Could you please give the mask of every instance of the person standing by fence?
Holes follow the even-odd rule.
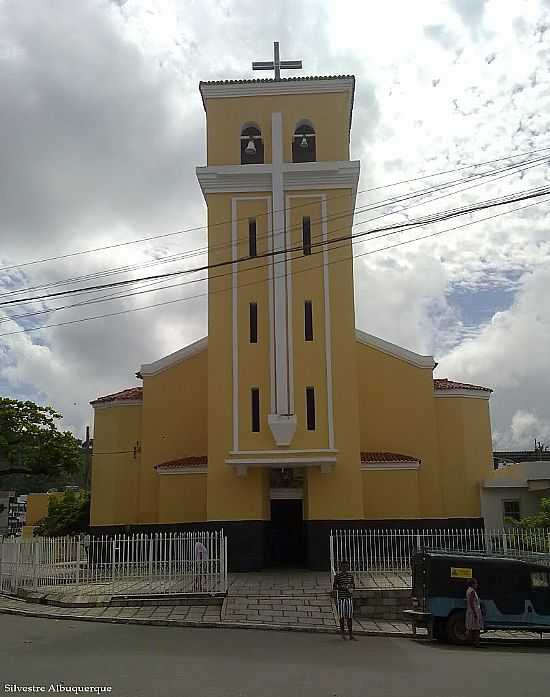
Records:
[[[347,560],[341,560],[339,567],[339,572],[335,575],[333,585],[333,591],[335,595],[337,611],[339,619],[341,636],[345,640],[345,624],[347,621],[348,634],[350,640],[356,640],[352,630],[353,618],[353,601],[352,592],[355,587],[354,578]]]
[[[200,592],[206,591],[206,576],[208,557],[208,551],[205,545],[200,541],[196,541],[194,549],[195,564],[194,585],[194,589]]]
[[[468,587],[466,593],[466,606],[465,627],[470,641],[475,647],[480,647],[480,632],[483,627],[483,619],[479,597],[477,592],[478,584],[477,579],[473,578],[468,581]]]

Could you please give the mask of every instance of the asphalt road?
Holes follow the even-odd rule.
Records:
[[[303,697],[548,697],[550,693],[550,648],[523,646],[474,649],[448,647],[402,639],[361,637],[355,644],[330,635],[223,629],[193,629],[118,625],[0,615],[0,694],[17,694],[6,689],[6,685],[46,686],[46,694],[71,694],[47,691],[51,682],[79,686],[112,686],[112,697]]]

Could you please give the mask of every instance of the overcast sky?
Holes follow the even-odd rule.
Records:
[[[474,170],[388,187],[393,182],[550,147],[550,2],[546,0],[476,0],[359,2],[316,0],[179,0],[0,0],[0,289],[2,293],[134,264],[149,264],[132,272],[134,276],[196,265],[203,257],[193,256],[167,263],[165,258],[205,247],[204,229],[151,241],[39,264],[4,269],[22,263],[204,225],[205,208],[193,168],[205,164],[205,119],[198,88],[199,80],[253,77],[250,61],[270,59],[273,40],[280,40],[283,59],[303,59],[304,74],[355,74],[357,82],[352,134],[352,158],[362,161],[361,189],[387,187],[358,196],[359,207],[461,176],[472,176]],[[435,375],[491,386],[494,445],[501,448],[531,447],[534,436],[550,444],[550,203],[544,203],[418,242],[376,252],[378,248],[453,226],[449,223],[354,245],[357,327],[418,352],[433,354],[439,364]],[[34,316],[19,316],[77,302],[80,298],[0,309],[0,393],[51,404],[64,414],[64,426],[81,436],[92,417],[89,400],[138,383],[133,375],[140,366],[207,334],[206,283],[193,284]],[[550,168],[544,163],[383,220],[393,221],[550,183]],[[187,300],[104,319],[16,334],[19,330],[180,299]],[[470,222],[498,211],[492,211],[455,222]],[[105,276],[100,281],[117,280],[127,275]]]

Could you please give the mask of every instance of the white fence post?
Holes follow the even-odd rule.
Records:
[[[115,593],[115,562],[116,540],[116,534],[113,538],[111,548],[111,592],[113,596]]]
[[[501,533],[502,543],[503,552],[508,555],[508,542],[507,533],[506,529],[502,529]]]
[[[76,588],[78,592],[80,585],[80,561],[81,545],[81,541],[80,537],[77,538],[76,561]]]
[[[33,556],[32,554],[33,561],[33,590],[36,592],[38,589],[39,563],[40,561],[40,548],[38,540],[30,542],[33,545]]]

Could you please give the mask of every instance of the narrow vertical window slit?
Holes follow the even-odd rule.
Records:
[[[257,241],[256,222],[256,218],[249,218],[249,257],[257,257]]]
[[[304,308],[304,327],[305,341],[313,341],[313,324],[312,305],[312,301],[305,301]]]
[[[311,234],[311,221],[309,216],[305,216],[302,221],[303,241],[303,255],[311,255],[312,251]]]
[[[316,426],[315,421],[315,392],[313,387],[306,387],[306,412],[307,430],[314,431]]]
[[[249,307],[250,325],[250,343],[258,343],[258,340],[257,303],[250,303]]]
[[[251,389],[251,422],[252,432],[260,432],[260,412],[259,389],[255,387]]]

